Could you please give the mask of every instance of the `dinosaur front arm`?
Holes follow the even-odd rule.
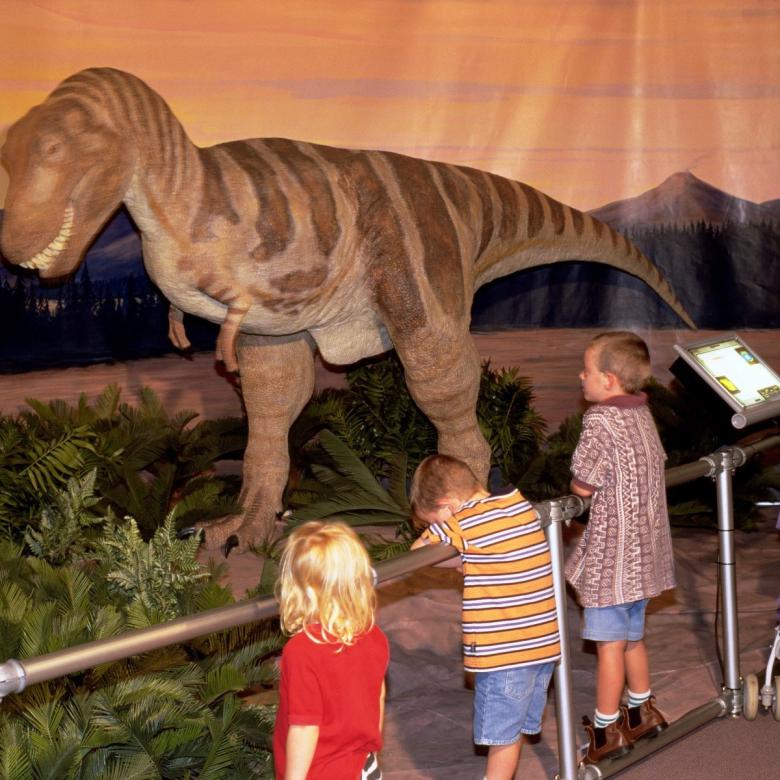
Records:
[[[234,373],[240,371],[237,358],[236,343],[241,323],[249,308],[248,302],[240,300],[231,302],[228,306],[227,314],[221,326],[216,345],[216,359],[223,362],[227,371]]]
[[[185,350],[189,348],[191,344],[187,337],[185,328],[183,322],[183,311],[171,305],[169,307],[168,319],[169,323],[168,334],[169,339],[176,348],[181,350]]]

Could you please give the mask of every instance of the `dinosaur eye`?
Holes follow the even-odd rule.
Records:
[[[61,154],[63,150],[63,145],[60,139],[50,139],[41,139],[39,150],[41,157],[44,161],[57,159]]]

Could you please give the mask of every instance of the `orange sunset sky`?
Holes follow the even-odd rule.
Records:
[[[578,208],[589,209],[648,190],[676,171],[687,170],[730,193],[759,202],[780,197],[780,0],[309,0],[0,0],[0,133],[67,76],[87,66],[108,65],[136,73],[166,98],[194,141],[202,146],[242,137],[283,136],[342,146],[381,148],[483,168],[524,181]],[[7,179],[0,173],[0,205],[4,201]]]

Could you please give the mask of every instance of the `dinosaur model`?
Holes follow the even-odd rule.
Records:
[[[231,370],[238,365],[250,432],[243,467],[243,517],[226,519],[209,530],[207,541],[216,547],[237,531],[244,544],[272,530],[289,470],[288,429],[314,391],[314,349],[332,364],[346,364],[396,348],[411,395],[438,430],[438,450],[462,457],[486,480],[491,456],[475,415],[481,363],[469,331],[472,298],[479,285],[516,270],[573,259],[605,263],[643,279],[690,325],[691,320],[654,265],[629,241],[604,224],[522,183],[475,169],[380,151],[349,150],[278,138],[233,141],[202,149],[193,144],[164,100],[136,76],[109,68],[90,68],[70,77],[10,128],[1,156],[10,177],[0,244],[7,260],[51,278],[72,272],[108,217],[124,202],[141,233],[144,262],[149,275],[172,305],[169,334],[176,345],[186,345],[181,311],[221,324],[217,354]]]

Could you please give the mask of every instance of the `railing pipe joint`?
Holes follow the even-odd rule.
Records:
[[[725,472],[734,473],[736,469],[744,465],[748,458],[746,452],[742,448],[735,446],[728,446],[720,448],[711,454],[699,458],[699,460],[709,465],[710,470],[704,475],[716,480],[720,473]]]
[[[24,668],[20,662],[14,659],[10,659],[0,664],[0,703],[6,697],[11,694],[20,692],[24,690],[26,682],[26,674]]]

